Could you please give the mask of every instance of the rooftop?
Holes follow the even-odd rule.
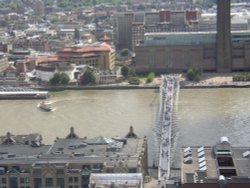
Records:
[[[213,147],[189,147],[181,149],[181,153],[182,183],[206,183],[217,182],[221,175],[225,177],[228,181],[237,182],[242,181],[242,177],[247,177],[247,181],[249,181],[250,171],[250,147],[234,147],[230,148],[224,146],[227,144],[218,144]]]
[[[84,159],[84,163],[90,163],[94,161],[100,163],[104,163],[109,166],[119,165],[121,162],[125,164],[129,167],[133,167],[137,166],[138,158],[143,150],[144,139],[136,138],[111,138],[99,137],[88,139],[85,137],[79,139],[77,135],[72,137],[61,138],[57,138],[53,144],[54,145],[43,145],[41,142],[41,138],[38,134],[22,135],[13,135],[8,132],[6,136],[1,136],[0,138],[2,141],[0,145],[0,165],[13,164],[26,164],[41,163],[46,162],[53,163],[57,162],[58,163],[78,163]],[[10,140],[9,142],[5,142],[5,140]],[[71,128],[71,134],[73,129]]]
[[[71,47],[61,48],[59,51],[59,53],[63,53],[67,52],[74,53],[78,52],[79,53],[93,52],[104,51],[110,51],[111,49],[111,47],[107,45],[97,45],[95,46],[83,46]]]

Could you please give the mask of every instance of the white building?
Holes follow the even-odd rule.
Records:
[[[49,66],[37,66],[35,70],[34,72],[33,70],[33,75],[38,79],[45,82],[49,82],[49,80],[53,77],[55,73],[62,72],[68,75],[70,80],[70,81],[74,81],[76,79],[75,76],[75,72],[77,72],[76,68],[77,67],[73,64],[69,65],[63,65],[57,66],[59,65]]]

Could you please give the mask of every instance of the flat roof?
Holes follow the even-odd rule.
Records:
[[[174,35],[190,35],[205,34],[215,34],[218,32],[214,31],[192,31],[194,32],[190,31],[192,32],[188,31],[190,32],[156,32],[146,33],[143,35],[148,36],[160,36],[165,35],[163,36]],[[250,30],[241,30],[239,31],[231,31],[231,34],[244,34],[242,33],[250,34]]]
[[[215,159],[214,154],[213,147],[204,147],[204,155],[200,157],[197,150],[200,147],[192,147],[190,148],[192,156],[192,163],[188,164],[183,163],[184,157],[184,148],[185,147],[181,148],[181,170],[182,182],[185,183],[196,183],[191,181],[195,180],[194,179],[194,175],[198,173],[203,172],[205,175],[206,179],[218,179],[220,174],[219,175],[219,170],[216,158]],[[237,176],[250,176],[250,165],[249,158],[244,158],[243,155],[244,152],[249,151],[250,147],[233,147],[232,150],[233,153],[232,156],[234,167],[230,167],[230,169],[235,168]],[[205,171],[201,171],[199,165],[202,162],[198,163],[200,158],[200,161],[203,156],[205,160],[204,160],[207,168]]]
[[[38,147],[33,147],[29,145],[19,144],[0,144],[0,165],[29,164],[41,164],[46,161],[50,163],[83,163],[87,164],[94,163],[104,163],[105,161],[107,167],[113,167],[120,164],[120,162],[125,163],[129,167],[135,168],[138,164],[138,158],[141,153],[144,140],[143,138],[138,139],[130,138],[126,139],[127,144],[124,144],[121,150],[115,151],[107,151],[108,145],[79,145],[87,140],[83,138],[77,138],[75,139],[57,139],[53,145],[42,145]],[[75,148],[74,146],[80,146]]]
[[[0,95],[10,95],[25,94],[48,94],[48,92],[46,91],[0,91]]]

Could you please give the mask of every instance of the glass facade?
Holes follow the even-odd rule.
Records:
[[[216,32],[180,32],[178,33],[146,33],[145,36],[144,45],[146,46],[171,45],[190,45],[211,44],[215,44],[216,42]],[[250,42],[250,31],[235,31],[231,33],[232,37],[232,42],[237,43],[243,43]]]
[[[146,46],[151,45],[186,45],[205,44],[211,44],[215,43],[216,39],[216,34],[212,32],[182,32],[180,33],[149,33],[145,34],[145,44]]]

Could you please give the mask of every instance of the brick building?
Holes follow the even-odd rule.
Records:
[[[102,70],[109,70],[114,68],[115,58],[115,50],[109,45],[105,43],[96,43],[92,44],[81,46],[68,47],[62,48],[57,52],[58,58],[59,60],[78,65],[88,65],[96,68]]]

